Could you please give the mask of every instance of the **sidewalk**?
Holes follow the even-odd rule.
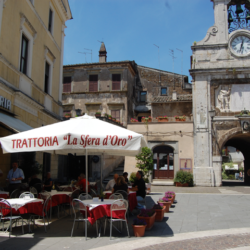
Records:
[[[14,236],[9,239],[8,234],[0,232],[0,246],[1,250],[18,248],[23,249],[41,250],[46,249],[81,249],[116,250],[121,248],[130,249],[182,249],[184,245],[187,249],[217,249],[225,250],[224,249],[250,246],[250,195],[244,194],[194,194],[183,194],[177,193],[176,199],[177,203],[170,209],[170,213],[165,213],[165,219],[161,222],[156,222],[152,230],[146,232],[144,238],[136,238],[133,236],[132,223],[134,217],[130,215],[129,222],[129,229],[131,237],[129,239],[124,225],[122,235],[113,230],[113,238],[111,242],[109,239],[109,225],[105,236],[102,229],[102,237],[98,239],[94,226],[88,226],[88,240],[85,241],[83,225],[75,226],[74,237],[70,237],[73,222],[71,217],[67,217],[53,222],[50,228],[46,234],[43,227],[35,228],[34,234],[29,234],[21,235],[21,227],[14,228],[13,232]],[[153,193],[146,198],[147,207],[151,208],[154,203],[164,195],[161,193]],[[228,247],[229,238],[231,246]],[[200,246],[197,248],[191,248],[195,246]],[[19,234],[16,238],[15,234]]]

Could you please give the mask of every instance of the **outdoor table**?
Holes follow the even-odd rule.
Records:
[[[35,214],[41,216],[43,216],[43,205],[44,201],[43,199],[31,198],[18,198],[14,199],[6,199],[10,204],[12,208],[12,215],[29,214],[27,213]],[[11,211],[6,209],[7,210],[3,210],[3,215],[6,216]]]
[[[0,198],[6,199],[9,198],[9,192],[1,191],[0,192]]]
[[[104,201],[98,200],[99,201],[87,200],[83,200],[83,203],[87,206],[88,212],[88,218],[89,222],[93,225],[96,221],[97,220],[105,216],[110,217],[111,217],[111,210],[110,212],[111,204],[116,201],[109,199],[104,199]],[[113,211],[112,217],[115,218],[124,218],[125,213],[124,210],[122,211]]]
[[[70,203],[71,201],[71,196],[72,192],[64,191],[59,191],[55,192],[45,192],[51,195],[52,203],[52,207],[54,207],[64,203]]]
[[[136,191],[129,191],[128,200],[129,204],[129,208],[131,212],[136,208],[137,204]],[[110,195],[111,197],[112,191],[105,191],[102,193],[104,193],[106,198],[109,199]]]

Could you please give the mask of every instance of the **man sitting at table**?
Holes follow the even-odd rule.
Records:
[[[119,176],[118,174],[114,174],[114,178],[108,182],[108,184],[106,186],[106,190],[112,190],[114,186],[116,183],[116,181]]]
[[[50,172],[48,172],[47,175],[46,179],[45,179],[43,187],[44,187],[44,190],[50,192],[52,188],[53,184],[53,181],[52,181]]]
[[[146,189],[145,182],[143,178],[143,174],[142,171],[138,171],[136,174],[136,179],[131,190],[134,191],[136,191],[137,201],[138,203],[137,208],[139,209],[143,209],[147,208],[145,206],[140,204],[139,202],[144,200],[146,195]]]
[[[80,187],[81,190],[85,192],[86,192],[86,179],[85,174],[81,173],[78,179],[78,182],[76,184],[77,187]],[[89,183],[88,181],[88,190],[90,190]]]
[[[128,187],[123,176],[119,176],[116,181],[116,183],[113,188],[112,191],[112,193],[116,193],[117,191],[122,190],[128,193],[129,193]]]
[[[24,178],[24,174],[22,170],[23,169],[18,168],[18,162],[14,161],[12,164],[12,169],[8,172],[7,179],[5,180],[9,181],[9,191],[10,195],[15,189],[20,189],[21,185],[21,182]]]

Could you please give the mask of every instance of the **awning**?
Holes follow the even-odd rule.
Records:
[[[0,124],[3,124],[8,127],[12,129],[17,132],[21,132],[26,131],[33,129],[33,128],[20,120],[15,118],[2,113],[0,113]]]
[[[238,170],[238,165],[237,164],[233,164],[233,167],[232,167],[225,165],[225,170]]]

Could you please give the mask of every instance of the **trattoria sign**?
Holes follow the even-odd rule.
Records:
[[[11,101],[7,99],[2,96],[0,96],[0,107],[10,110],[11,110]]]

